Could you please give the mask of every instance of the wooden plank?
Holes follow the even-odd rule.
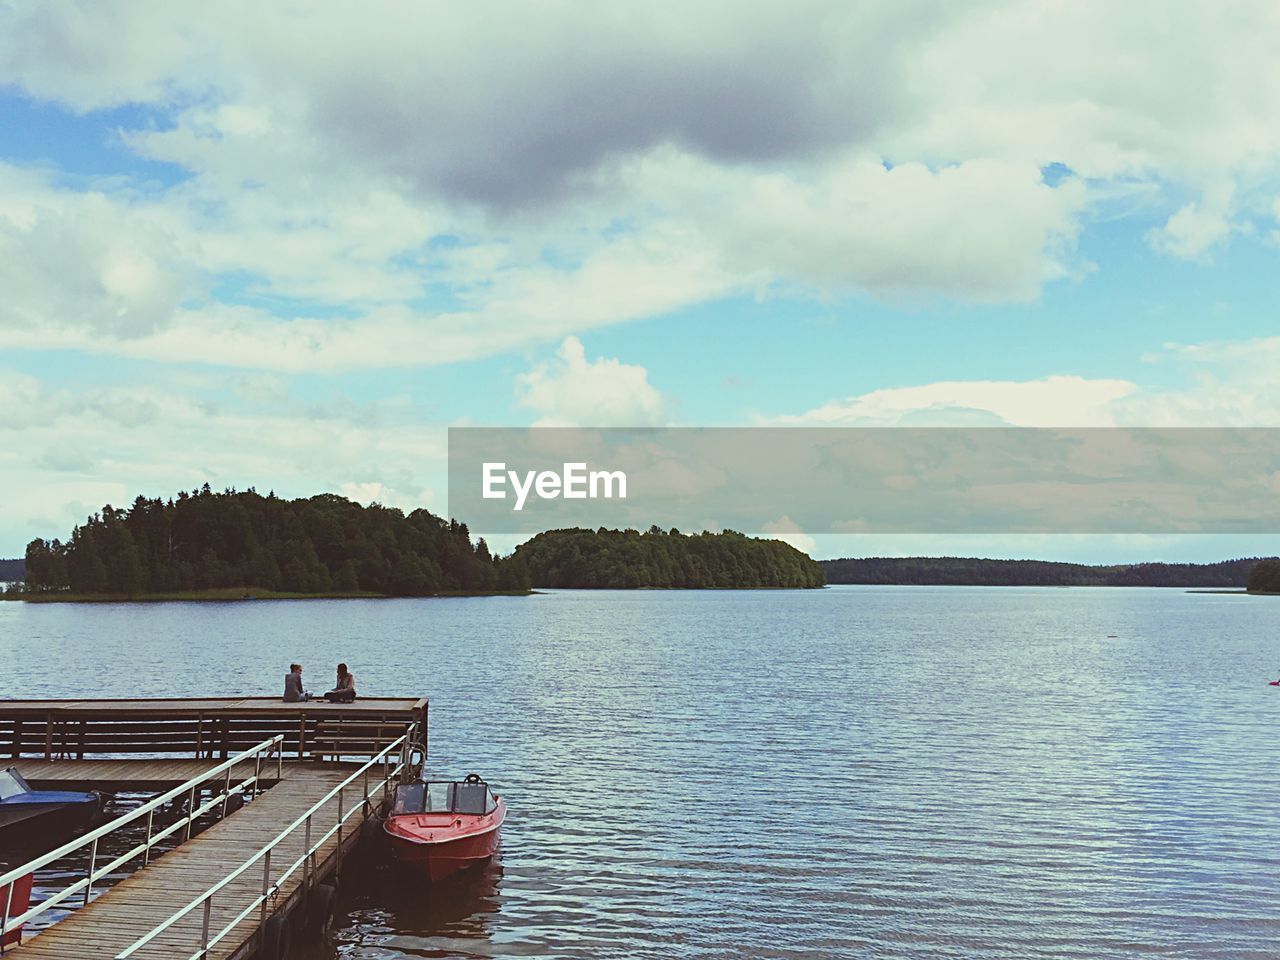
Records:
[[[169,782],[176,784],[193,778],[215,767],[217,762],[209,760],[172,759],[156,760],[131,759],[91,760],[58,760],[50,761],[21,759],[14,764],[22,775],[35,784],[50,783],[78,783],[87,787],[105,784],[127,784],[131,782],[157,784]],[[232,770],[232,779],[235,783],[253,774],[254,762],[250,760],[236,765]],[[266,780],[276,780],[277,762],[273,759],[261,765],[261,776]],[[287,776],[290,768],[298,766],[293,760],[284,764]]]

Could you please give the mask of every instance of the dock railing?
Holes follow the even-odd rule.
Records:
[[[228,803],[233,796],[250,794],[258,789],[264,764],[276,757],[277,779],[283,776],[282,736],[278,735],[261,742],[149,801],[136,809],[94,829],[54,850],[0,875],[0,890],[5,890],[3,911],[0,915],[0,955],[6,952],[6,942],[13,931],[18,931],[17,942],[21,944],[21,930],[26,923],[70,897],[82,891],[84,904],[89,903],[94,883],[140,855],[144,857],[144,864],[149,863],[154,846],[182,829],[187,840],[194,822],[220,804],[225,815]],[[90,846],[89,863],[84,877],[77,880],[11,919],[10,914],[15,881],[77,851]],[[100,839],[145,816],[147,823],[146,839],[102,866],[98,866],[98,847]],[[153,829],[155,811],[167,803],[186,794],[187,798],[186,814],[157,833]],[[221,791],[197,808],[195,795],[201,787],[220,778],[223,782]],[[254,773],[232,786],[233,768],[249,761],[254,762]]]
[[[317,867],[316,856],[323,845],[336,834],[338,839],[335,855],[341,859],[343,826],[354,814],[371,808],[371,796],[382,790],[384,799],[392,782],[413,762],[414,751],[418,743],[415,723],[407,733],[385,747],[329,791],[276,836],[218,882],[208,888],[117,955],[115,960],[125,960],[183,919],[198,909],[202,910],[201,931],[198,945],[188,960],[205,960],[209,950],[255,912],[259,912],[259,931],[265,926],[269,911],[269,902],[277,896],[283,883],[301,868],[303,885],[314,881]],[[259,862],[263,863],[260,893],[219,930],[210,934],[213,898]],[[273,879],[272,868],[272,851],[299,830],[304,830],[303,853]],[[338,802],[335,822],[316,838],[313,820],[336,796]],[[362,780],[362,795],[359,803],[345,809],[345,790],[358,780]],[[381,763],[381,778],[371,785],[368,774]],[[393,762],[392,753],[398,754]]]

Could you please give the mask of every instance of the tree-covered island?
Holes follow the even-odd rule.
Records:
[[[367,507],[330,493],[292,501],[252,490],[215,492],[208,487],[166,500],[138,497],[127,510],[107,506],[73,530],[68,541],[34,539],[27,547],[24,594],[35,598],[180,597],[266,595],[426,596],[453,593],[528,592],[528,576],[519,564],[492,556],[483,538],[473,544],[467,526],[420,509],[409,513],[376,504]]]
[[[1280,594],[1280,559],[1269,559],[1258,562],[1251,569],[1247,583],[1247,592],[1257,594]]]
[[[533,587],[566,588],[674,588],[697,589],[757,588],[816,588],[826,585],[820,565],[802,552],[779,540],[751,538],[733,531],[688,535],[654,526],[648,530],[564,529],[544,532],[517,547],[512,558],[528,569]]]
[[[538,535],[504,559],[492,554],[483,538],[473,543],[467,525],[420,509],[408,513],[374,503],[367,507],[330,493],[292,501],[250,490],[215,492],[208,485],[167,500],[137,497],[130,508],[106,507],[73,529],[67,541],[36,539],[27,546],[22,583],[8,595],[37,600],[178,599],[231,599],[245,597],[376,597],[529,592],[530,587],[695,588],[821,587],[826,580],[811,558],[780,541],[754,539],[735,533],[684,535],[676,531],[559,530]]]

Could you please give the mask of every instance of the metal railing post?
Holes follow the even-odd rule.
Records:
[[[250,793],[250,799],[256,798],[260,789],[261,763],[262,756],[260,750],[255,756],[255,766],[254,781]]]
[[[211,911],[212,893],[205,898],[203,910],[202,930],[201,937],[201,955],[202,960],[207,956],[209,945],[209,934]]]
[[[231,769],[229,766],[225,776],[222,800],[221,817],[225,818],[227,811],[227,806],[230,798],[231,780]]]
[[[154,808],[148,812],[147,831],[147,838],[144,853],[144,867],[149,865],[152,840],[154,813]]]
[[[196,784],[193,784],[190,790],[188,801],[187,818],[184,831],[184,841],[190,839],[192,827],[194,819],[194,812],[196,808],[195,800],[196,792]]]
[[[345,789],[340,789],[337,796],[338,804],[337,841],[336,859],[335,862],[335,877],[341,867],[343,852],[344,797],[345,793]]]
[[[98,839],[96,838],[92,841],[91,851],[91,855],[86,887],[83,901],[86,906],[89,902],[93,884],[93,875],[96,868],[96,860],[98,844]]]
[[[264,854],[264,864],[262,884],[262,900],[260,916],[260,923],[265,924],[267,918],[268,908],[267,897],[270,886],[270,876],[271,850],[269,847]]]

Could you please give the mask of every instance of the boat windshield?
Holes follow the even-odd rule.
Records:
[[[31,788],[16,770],[12,768],[0,770],[0,800],[6,799],[31,792]]]
[[[436,782],[408,784],[397,787],[392,811],[393,815],[420,813],[455,813],[480,815],[493,811],[498,801],[485,783],[473,783],[441,781]]]

